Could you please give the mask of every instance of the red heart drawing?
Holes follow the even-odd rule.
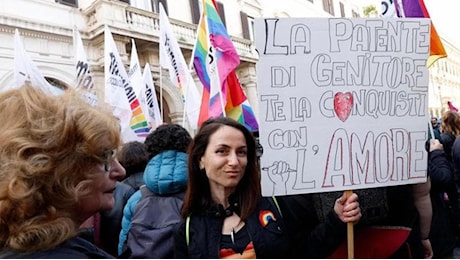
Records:
[[[351,111],[353,103],[353,97],[351,93],[352,92],[348,92],[342,93],[343,92],[339,92],[334,95],[334,110],[337,116],[340,120],[344,122],[348,117]]]

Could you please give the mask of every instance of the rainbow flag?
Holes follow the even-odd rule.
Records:
[[[225,83],[227,90],[227,103],[225,108],[227,117],[232,118],[244,125],[251,131],[258,131],[259,127],[253,111],[241,86],[235,72],[234,71],[229,74]]]
[[[384,9],[383,14],[384,17],[408,17],[427,18],[431,18],[427,10],[423,0],[383,0],[382,5]],[[427,67],[429,67],[436,61],[441,58],[447,57],[447,54],[442,43],[438,34],[432,22],[431,23],[430,48],[430,55],[427,61]]]
[[[213,117],[219,117],[225,115],[244,123],[250,130],[258,130],[258,126],[253,112],[244,94],[234,71],[240,62],[239,56],[223,24],[217,11],[217,6],[214,0],[202,0],[202,14],[197,33],[197,41],[195,45],[193,62],[196,73],[203,85],[203,90],[202,99],[198,121],[198,126],[207,119]]]
[[[105,81],[105,102],[111,105],[113,114],[119,119],[122,136],[124,142],[135,141],[143,142],[149,133],[150,129],[147,122],[146,118],[136,94],[117,49],[110,30],[107,25],[105,25],[104,34],[104,59],[105,69],[104,67]]]

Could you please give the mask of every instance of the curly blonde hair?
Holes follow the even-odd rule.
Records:
[[[0,93],[0,243],[0,247],[27,252],[50,249],[75,236],[81,221],[78,210],[79,201],[89,194],[94,183],[90,169],[103,161],[101,155],[104,151],[116,149],[120,146],[120,136],[119,123],[109,110],[88,105],[76,91],[68,90],[62,95],[58,96],[47,95],[37,88],[25,84],[20,88]]]

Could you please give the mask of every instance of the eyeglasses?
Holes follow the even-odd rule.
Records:
[[[109,172],[111,169],[112,163],[116,156],[117,149],[113,150],[110,150],[104,151],[102,157],[101,157],[103,161],[104,169],[105,172]]]

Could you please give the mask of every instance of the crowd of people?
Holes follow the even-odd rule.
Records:
[[[347,226],[354,225],[355,239],[354,249],[357,258],[449,258],[457,245],[460,232],[458,193],[460,160],[460,115],[449,111],[444,113],[439,128],[437,119],[433,121],[434,138],[430,135],[427,141],[428,162],[426,183],[357,190],[352,193],[336,192],[265,197],[261,193],[258,145],[253,133],[237,121],[224,117],[207,119],[193,136],[179,124],[164,124],[153,130],[143,142],[122,142],[118,119],[113,116],[109,107],[88,105],[78,92],[70,90],[58,96],[49,95],[30,85],[0,93],[0,164],[0,258],[346,258],[343,249],[347,242]]]
[[[430,238],[435,258],[451,258],[454,248],[459,246],[460,238],[460,218],[458,181],[460,176],[460,164],[457,164],[460,159],[460,138],[456,139],[460,134],[460,116],[457,112],[448,110],[442,114],[440,119],[433,117],[431,122],[434,135],[434,138],[430,137],[426,142],[430,142],[428,153],[428,174],[431,184],[430,195],[432,206],[433,218],[429,238]]]

